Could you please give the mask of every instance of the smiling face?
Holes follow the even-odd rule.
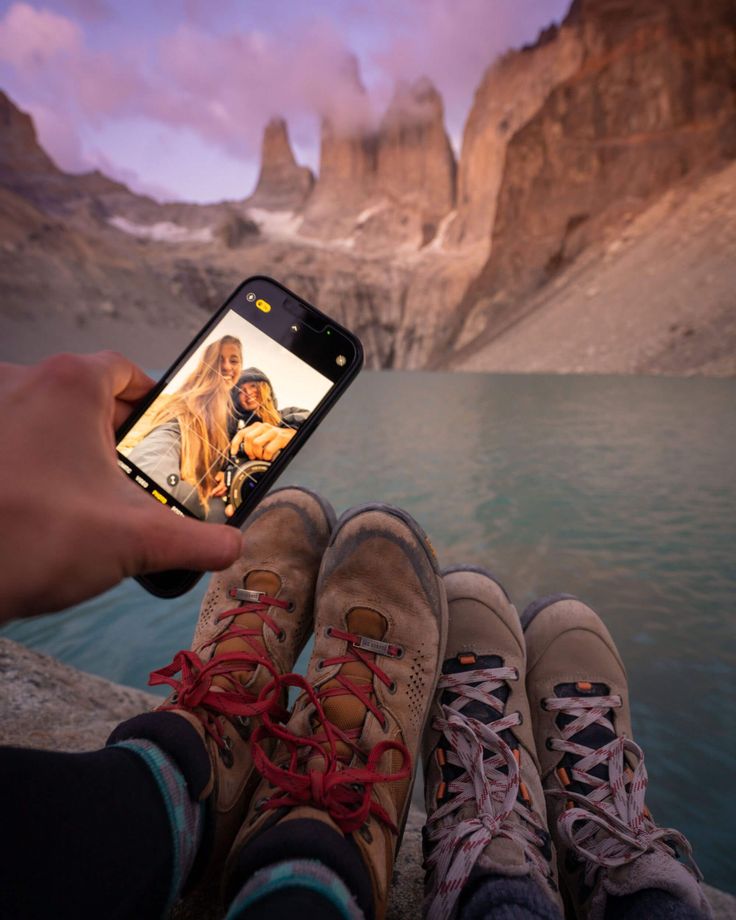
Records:
[[[241,386],[240,391],[239,401],[242,408],[251,412],[256,410],[260,403],[259,385],[255,382],[247,382]]]
[[[242,360],[240,348],[236,345],[231,343],[226,343],[221,346],[220,353],[220,373],[228,386],[233,386],[236,382],[242,369]]]

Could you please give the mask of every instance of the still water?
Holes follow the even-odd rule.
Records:
[[[339,512],[353,504],[378,499],[402,505],[415,516],[431,536],[444,564],[467,562],[488,567],[502,580],[520,610],[538,595],[561,591],[577,594],[601,612],[619,647],[631,678],[635,735],[645,749],[650,778],[648,801],[658,821],[682,829],[694,845],[696,857],[709,883],[736,892],[733,852],[736,817],[733,777],[736,766],[736,461],[736,380],[366,373],[340,403],[281,481],[305,484],[329,497]],[[174,651],[188,646],[204,584],[175,602],[153,599],[131,581],[93,601],[59,615],[9,624],[1,633],[85,670],[143,688],[150,670],[169,662]]]

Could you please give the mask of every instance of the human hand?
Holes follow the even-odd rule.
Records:
[[[122,473],[116,462],[114,431],[154,383],[136,366],[115,352],[84,356],[58,355],[32,368],[0,363],[0,530],[3,534],[3,575],[0,596],[0,620],[61,609],[106,590],[127,576],[175,568],[202,570],[226,568],[241,552],[242,536],[237,529],[179,517],[155,501]]]
[[[227,487],[225,483],[225,475],[223,471],[221,471],[215,474],[216,485],[209,492],[209,498],[215,498],[224,496],[227,492]]]
[[[235,456],[241,448],[250,459],[258,459],[270,461],[289,443],[296,433],[294,429],[282,428],[267,423],[259,422],[250,425],[236,433],[231,443],[231,455]]]

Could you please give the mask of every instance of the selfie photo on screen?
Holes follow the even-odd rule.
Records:
[[[268,467],[294,437],[297,431],[333,383],[236,313],[230,309],[119,444],[118,451],[158,488],[199,518],[221,522],[231,517]]]

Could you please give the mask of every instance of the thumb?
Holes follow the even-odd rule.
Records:
[[[182,518],[162,508],[153,507],[146,515],[147,520],[143,521],[137,516],[138,543],[135,562],[136,574],[178,569],[187,569],[197,571],[216,571],[229,567],[242,553],[243,536],[239,529],[231,526],[207,523],[188,518]]]

